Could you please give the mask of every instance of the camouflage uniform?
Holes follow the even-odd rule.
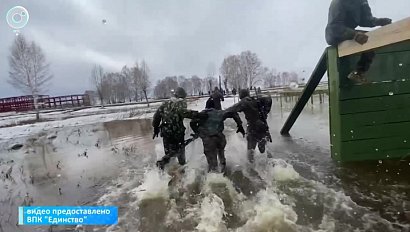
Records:
[[[271,111],[272,100],[270,96],[261,96],[257,98],[251,97],[249,96],[249,92],[246,89],[240,90],[240,102],[226,109],[226,111],[233,112],[243,112],[247,121],[247,140],[248,158],[250,162],[253,162],[254,156],[253,158],[254,151],[257,145],[261,153],[265,153],[265,147],[267,140],[267,136],[269,135],[268,126],[261,118],[261,113],[259,107],[264,107],[264,113],[263,117],[267,120],[267,114]]]
[[[224,127],[224,120],[228,118],[233,118],[237,124],[239,133],[241,127],[243,132],[242,121],[237,113],[218,110],[212,108],[208,108],[198,114],[204,115],[205,113],[207,117],[201,117],[205,119],[198,118],[191,121],[191,127],[195,134],[202,138],[203,143],[204,151],[208,164],[208,171],[217,171],[218,163],[218,158],[221,166],[222,172],[224,172],[226,165],[226,161],[224,151],[226,144],[226,139],[223,133]]]
[[[163,141],[165,156],[161,160],[157,161],[157,166],[163,169],[165,165],[169,162],[171,158],[176,156],[180,165],[184,165],[186,163],[185,154],[185,147],[184,143],[185,129],[186,129],[183,123],[184,118],[193,118],[197,113],[196,111],[192,111],[187,109],[187,104],[185,99],[181,98],[171,98],[171,99],[163,103],[158,109],[154,115],[152,125],[154,127],[154,138],[157,133],[155,131],[159,129]]]
[[[387,24],[386,19],[374,18],[367,0],[333,0],[330,6],[328,20],[328,24],[326,28],[326,40],[329,45],[336,46],[340,43],[346,40],[353,40],[358,32],[354,29],[359,26],[364,27],[372,27],[381,26]],[[368,71],[375,55],[373,51],[363,53],[357,65],[356,71],[360,73],[364,73]]]

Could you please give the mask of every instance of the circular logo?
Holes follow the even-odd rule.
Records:
[[[20,6],[16,6],[12,8],[7,12],[6,19],[9,26],[14,29],[20,29],[24,27],[25,27],[29,20],[29,14],[27,10],[24,7]]]

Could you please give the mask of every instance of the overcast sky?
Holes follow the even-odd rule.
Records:
[[[7,84],[8,72],[8,57],[15,34],[5,21],[7,11],[12,7],[18,5],[24,6],[29,12],[30,20],[27,26],[20,31],[30,40],[35,40],[43,49],[50,64],[54,78],[47,94],[53,95],[76,94],[92,88],[89,79],[92,64],[100,64],[108,71],[119,71],[123,65],[131,65],[138,60],[145,59],[150,67],[153,83],[160,78],[173,75],[184,75],[188,77],[195,75],[204,76],[207,72],[207,68],[212,62],[218,71],[224,57],[247,50],[257,53],[265,66],[281,71],[312,71],[325,46],[324,33],[330,0],[151,0],[29,0],[25,1],[11,0],[0,0],[0,97],[23,94]],[[410,0],[369,0],[375,16],[385,16],[398,20],[409,16]],[[101,23],[103,19],[107,20],[106,24]]]

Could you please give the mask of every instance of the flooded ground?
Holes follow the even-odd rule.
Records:
[[[246,158],[246,140],[236,133],[234,121],[226,121],[228,175],[208,174],[201,141],[196,141],[187,147],[188,164],[180,182],[168,187],[169,174],[159,172],[154,166],[155,160],[163,155],[161,139],[152,140],[152,131],[150,119],[116,121],[79,127],[57,128],[42,134],[13,141],[2,142],[0,154],[0,231],[72,231],[73,229],[91,231],[234,231],[242,232],[283,231],[410,231],[410,161],[387,161],[341,164],[331,160],[329,146],[328,104],[308,105],[291,132],[292,137],[281,137],[278,132],[294,104],[274,102],[274,107],[269,117],[270,128],[274,142],[268,145],[267,154],[258,154],[254,165],[248,164]],[[119,224],[111,227],[17,227],[17,207],[22,205],[119,205]],[[11,144],[20,142],[25,145],[19,151],[7,150]],[[177,164],[172,164],[169,169],[174,169]]]

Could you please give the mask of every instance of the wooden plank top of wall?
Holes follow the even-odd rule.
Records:
[[[339,57],[342,57],[361,52],[381,47],[391,44],[400,42],[410,40],[410,17],[409,17],[402,20],[395,22],[391,24],[366,33],[369,37],[367,44],[361,45],[353,40],[345,41],[340,44],[338,48],[339,53]]]

